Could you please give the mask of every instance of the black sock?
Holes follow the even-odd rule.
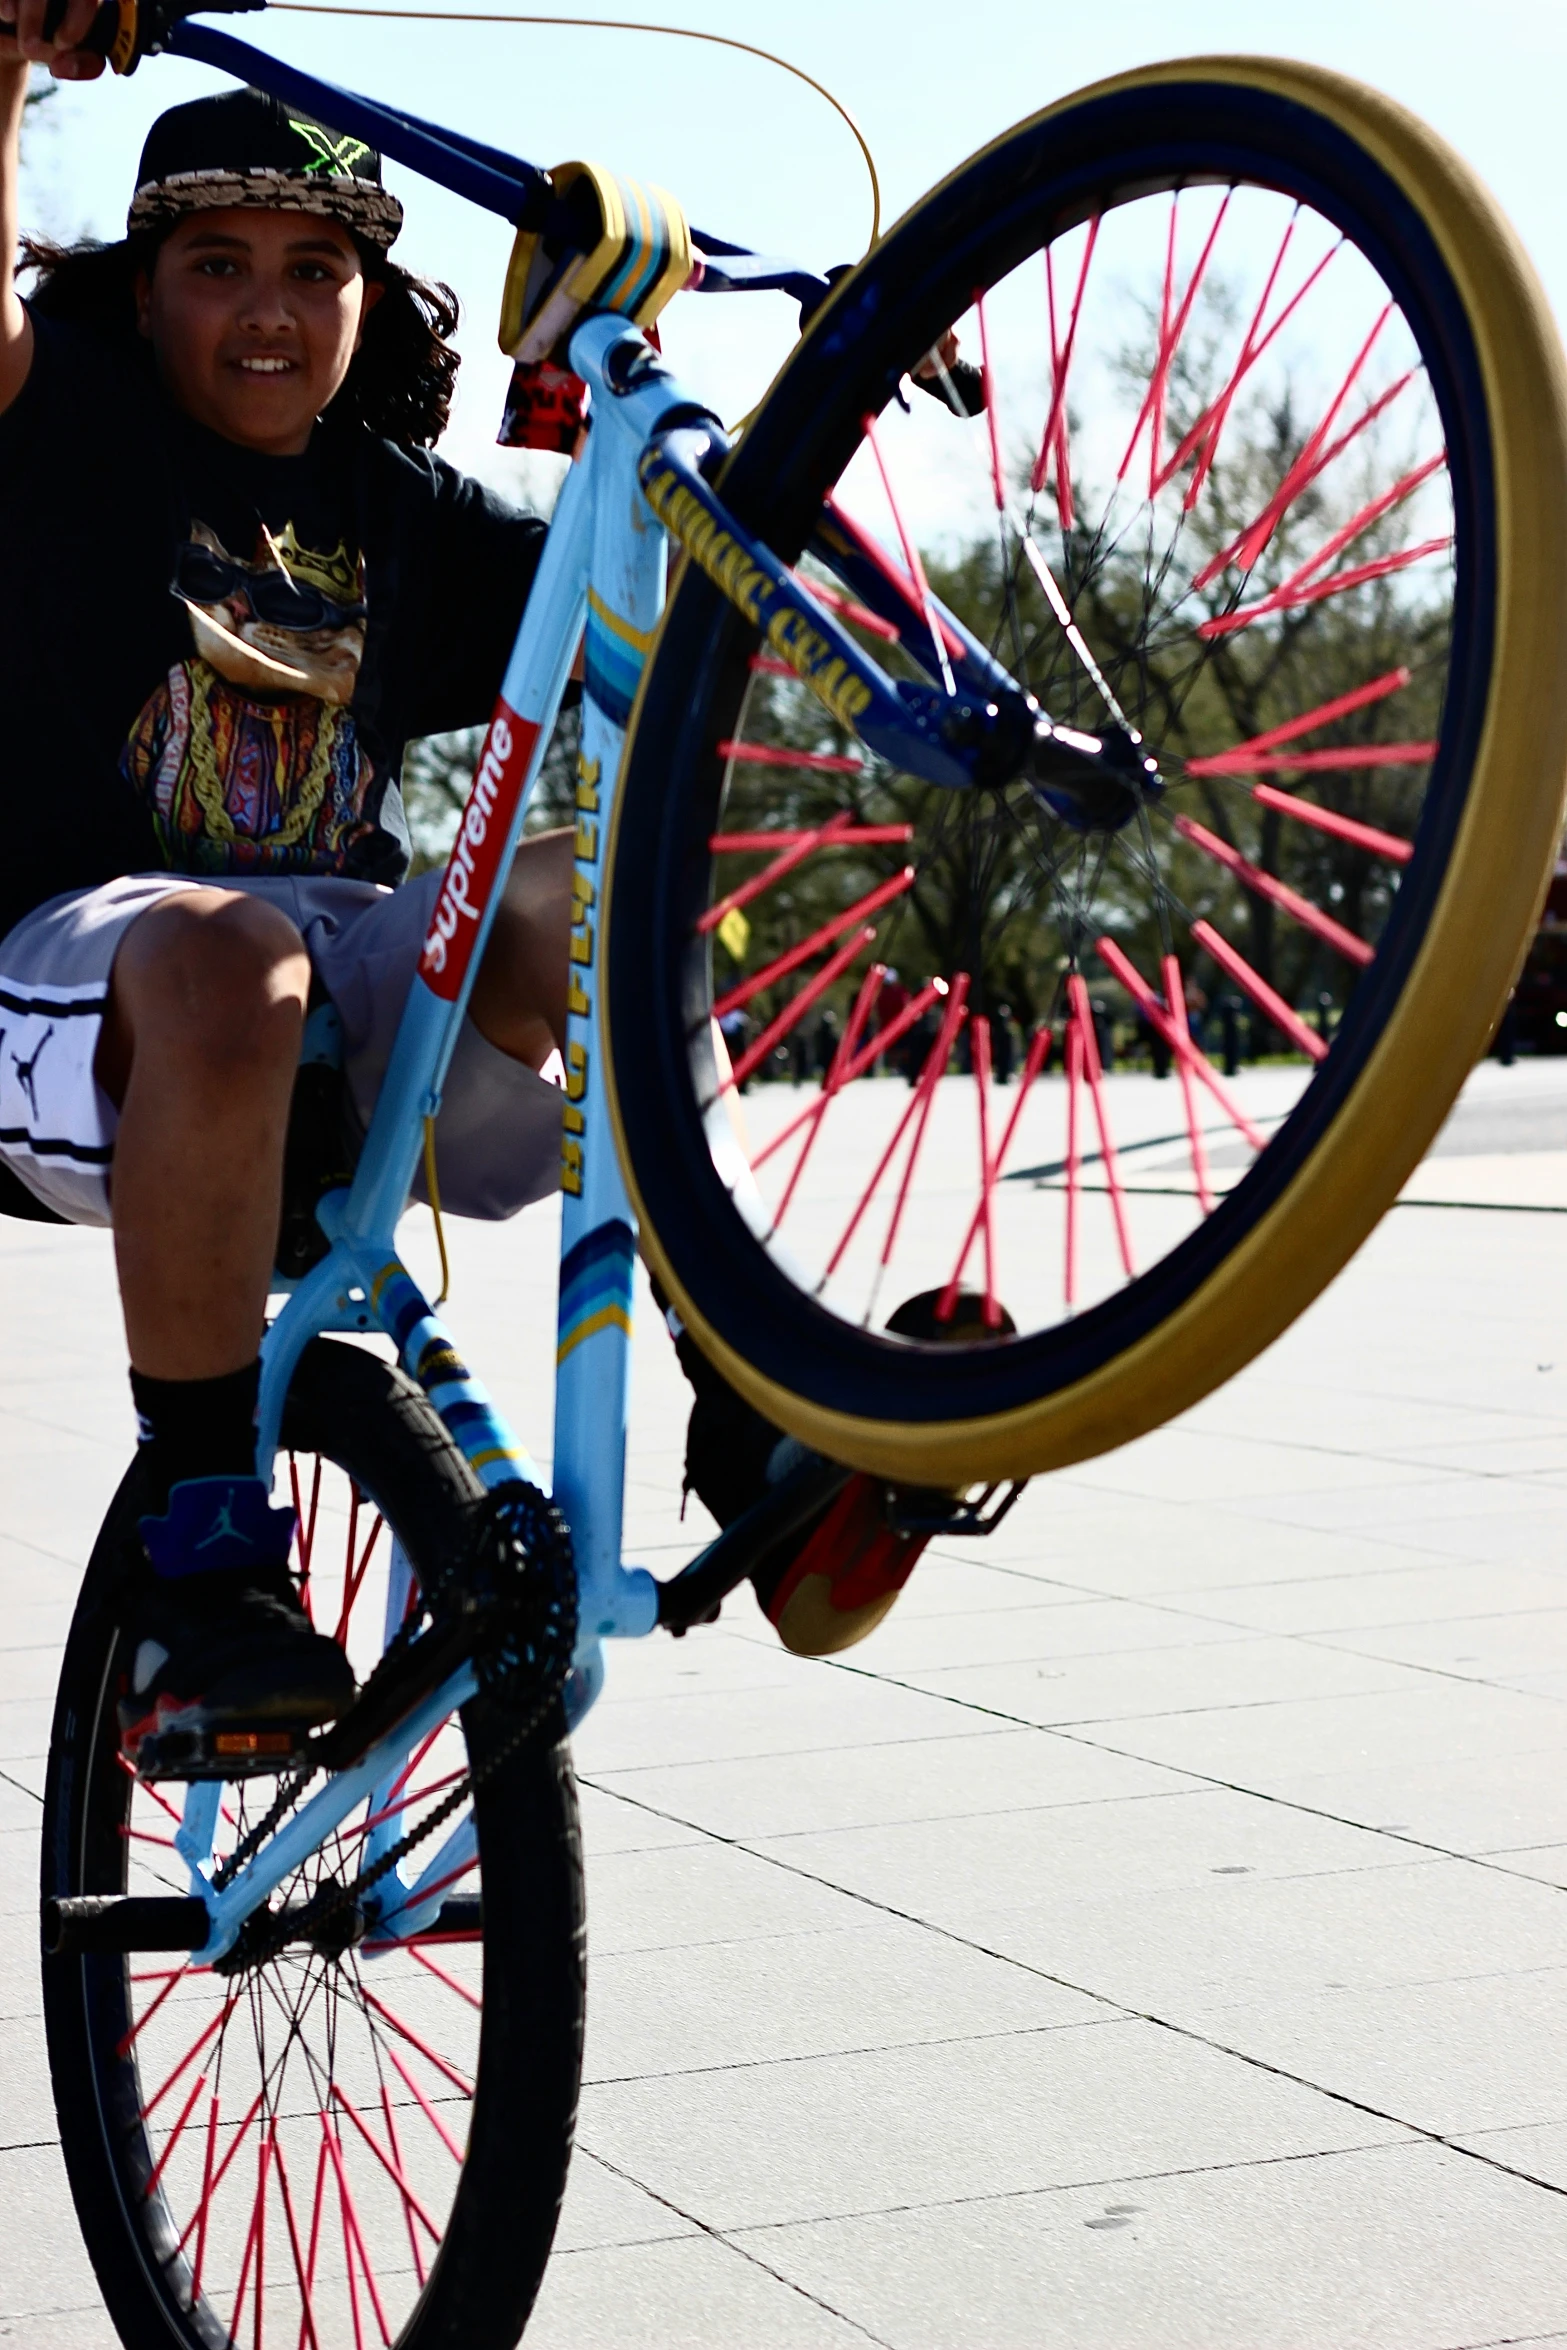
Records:
[[[130,1382],[139,1423],[140,1458],[146,1483],[148,1515],[163,1515],[172,1485],[186,1480],[221,1475],[254,1475],[255,1464],[256,1416],[260,1371],[259,1359],[237,1371],[213,1378],[175,1381],[156,1379],[131,1369]]]

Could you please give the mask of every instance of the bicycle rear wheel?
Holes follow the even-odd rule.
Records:
[[[920,1485],[1034,1473],[1122,1442],[1191,1404],[1277,1336],[1364,1239],[1433,1135],[1506,1000],[1559,838],[1567,747],[1567,416],[1560,345],[1526,260],[1482,186],[1428,129],[1375,92],[1316,68],[1232,58],[1155,67],[1094,88],[1018,126],[918,204],[824,306],[729,461],[721,492],[743,523],[825,588],[895,673],[947,685],[962,662],[925,582],[1058,723],[1139,732],[1159,780],[1098,796],[1018,782],[959,794],[924,785],[861,752],[695,564],[680,575],[639,698],[610,857],[606,1004],[610,1103],[648,1254],[698,1341],[767,1415],[836,1458]],[[810,1037],[821,1079],[806,1092],[757,1083],[738,1122],[728,1070],[763,1079]],[[979,1344],[942,1342],[957,1285],[982,1295]],[[888,643],[888,574],[923,618]],[[984,389],[966,401],[949,329]]]
[[[338,1953],[297,1943],[267,1962],[222,1975],[170,1957],[45,1957],[43,1983],[50,2063],[65,2158],[81,2227],[112,2320],[130,2350],[276,2342],[345,2350],[373,2341],[415,2350],[508,2350],[519,2339],[547,2260],[567,2172],[581,2060],[584,2000],[582,1877],[574,1792],[564,1740],[542,1738],[503,1761],[377,1889],[386,1923],[439,1853],[437,1912],[402,1943],[374,1934]],[[415,1575],[461,1544],[477,1486],[419,1389],[363,1350],[319,1340],[303,1357],[289,1400],[282,1465],[301,1511],[298,1568],[314,1618],[346,1643],[362,1678],[400,1612],[393,1534]],[[184,1892],[180,1787],[138,1785],[118,1758],[115,1698],[121,1663],[118,1595],[131,1536],[129,1480],[101,1532],[67,1646],[52,1742],[44,1821],[43,1895]],[[482,1700],[419,1747],[393,1784],[359,1808],[273,1901],[279,1907],[362,1867],[375,1838],[416,1828],[506,1728]],[[269,1806],[274,1780],[223,1787],[214,1849],[225,1855]]]

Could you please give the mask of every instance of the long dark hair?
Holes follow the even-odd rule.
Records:
[[[365,323],[364,338],[331,409],[332,418],[355,423],[406,448],[433,444],[445,429],[460,359],[450,342],[460,320],[457,296],[448,285],[415,277],[373,247],[355,239],[367,279],[385,288]],[[39,315],[83,324],[118,340],[137,336],[135,282],[139,272],[152,273],[162,237],[145,232],[110,244],[89,241],[66,247],[30,236],[21,241],[21,267],[34,276],[27,300]]]

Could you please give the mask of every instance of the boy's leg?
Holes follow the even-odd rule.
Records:
[[[134,1600],[134,1652],[119,1711],[128,1749],[151,1730],[214,1730],[269,1723],[302,1730],[335,1717],[353,1697],[353,1677],[341,1650],[310,1627],[287,1572],[292,1513],[273,1510],[253,1464],[258,1352],[280,1212],[283,1147],[311,968],[298,932],[277,907],[255,896],[194,888],[165,898],[134,921],[117,952],[96,1075],[120,1112],[110,1193],[134,1392],[143,1428],[144,1542],[151,1570]]]
[[[469,1005],[474,1024],[498,1050],[539,1070],[555,1048],[564,1051],[575,838],[570,827],[531,836],[519,844]]]

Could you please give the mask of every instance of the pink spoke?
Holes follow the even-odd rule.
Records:
[[[867,925],[855,932],[775,1017],[732,1066],[720,1089],[720,1093],[739,1087],[758,1065],[763,1063],[785,1035],[795,1027],[813,1003],[830,987],[876,937],[874,926]]]
[[[277,2172],[292,2260],[301,2295],[302,2311],[300,2350],[308,2343],[310,2350],[321,2350],[313,2311],[312,2288],[313,2278],[308,2278],[303,2260],[290,2187],[284,2163],[282,2144],[274,2121],[271,2133],[272,2152]]]
[[[1052,455],[1056,456],[1056,486],[1058,517],[1063,533],[1072,529],[1072,514],[1065,395],[1089,268],[1101,223],[1097,214],[1090,221],[1064,345],[1057,345],[1053,272],[1053,247],[1046,248],[1047,296],[1049,304],[1052,353],[1052,396],[1040,449],[1031,474],[1031,489],[1037,495],[1045,484]]]
[[[201,2195],[194,2221],[197,2227],[197,2239],[192,2266],[191,2309],[195,2308],[200,2296],[207,2232],[207,2222],[215,2186],[213,2166],[219,2117],[219,2095],[214,2088],[209,2109]],[[182,2249],[192,2223],[188,2223],[179,2243]]]
[[[463,2153],[428,2097],[393,2049],[388,2048],[386,2052],[388,2059],[411,2093],[425,2116],[452,2156],[460,2165],[464,2158]]]
[[[1048,1059],[1052,1034],[1047,1026],[1038,1030],[1032,1039],[1021,1076],[1019,1090],[994,1159],[987,1157],[982,1161],[982,1198],[972,1217],[952,1275],[937,1307],[937,1320],[949,1321],[956,1305],[960,1281],[975,1240],[989,1216],[989,1206],[1019,1124],[1024,1105],[1035,1079]],[[994,1326],[999,1325],[999,1312],[992,1318],[987,1302],[986,1320]]]
[[[702,935],[718,927],[731,911],[744,906],[801,863],[818,847],[835,842],[853,820],[846,810],[814,831],[794,834],[764,870],[725,895],[704,912],[696,924],[697,934]]]
[[[453,1770],[435,1781],[421,1785],[418,1789],[401,1793],[356,1827],[344,1833],[344,1843],[361,1839],[376,1828],[405,1809],[410,1803],[428,1799],[466,1775],[466,1765]]]
[[[356,2209],[337,2132],[323,2115],[323,2127],[326,2131],[329,2156],[335,2169],[341,2203],[347,2265],[352,2279],[353,2251],[357,2249],[365,2284],[369,2293],[384,2344],[391,2345],[391,2335]]]
[[[874,416],[867,414],[862,422],[865,438],[873,457],[892,516],[909,577],[914,583],[920,605],[924,613],[945,691],[951,696],[956,690],[944,631],[938,620],[923,563],[905,522],[880,445]]]
[[[924,1066],[916,1090],[919,1106],[909,1150],[880,1259],[883,1272],[890,1264],[937,1089],[966,1012],[966,999],[971,981],[968,973],[959,972],[953,981],[940,1031]]]
[[[1401,666],[1358,688],[1338,696],[1297,717],[1234,746],[1230,751],[1185,762],[1187,775],[1231,772],[1231,763],[1247,755],[1269,751],[1338,718],[1383,699],[1410,684],[1412,672]]]
[[[1096,953],[1133,997],[1146,1019],[1153,1025],[1179,1060],[1201,1081],[1246,1141],[1257,1151],[1264,1149],[1267,1139],[1247,1116],[1184,1027],[1178,1026],[1116,943],[1106,936],[1096,940]]]
[[[430,1732],[418,1745],[403,1766],[388,1791],[388,1803],[392,1802],[406,1786],[413,1773],[428,1754],[447,1725],[443,1722]]]
[[[363,1995],[366,2005],[378,2014],[411,2046],[419,2053],[462,2094],[471,2099],[475,2093],[474,2084],[426,2044],[409,2025],[396,2015],[374,1994],[365,1989]]]
[[[166,2143],[164,2148],[150,2174],[143,2190],[144,2197],[150,2199],[169,2160],[206,2085],[207,2076],[201,2073],[197,2079]]]
[[[435,2244],[440,2241],[440,2231],[414,2192],[401,2168],[377,2142],[362,2115],[334,2082],[330,2093],[336,2103],[354,2125],[373,2154],[396,2186],[403,2200],[407,2214],[417,2218]]]
[[[478,1865],[478,1857],[476,1853],[443,1877],[421,1891],[419,1895],[419,1905],[423,1906],[425,1902],[472,1872]],[[393,1919],[404,1912],[408,1906],[406,1899],[398,1908],[387,1912],[380,1923],[383,1928]],[[389,1941],[400,1938],[385,1935],[384,1940]]]
[[[356,1569],[353,1562],[353,1548],[351,1531],[348,1553],[349,1573],[346,1582],[339,1623],[333,1636],[339,1646],[345,1645],[349,1620],[364,1580],[373,1550],[385,1522],[377,1510]]]
[[[742,764],[781,767],[842,774],[858,774],[863,772],[863,761],[850,756],[807,752],[783,746],[724,739],[715,746],[719,755]]]
[[[1314,1062],[1325,1058],[1329,1049],[1325,1041],[1309,1028],[1250,964],[1205,921],[1199,920],[1191,925],[1191,935],[1252,999],[1274,1025]]]
[[[263,2103],[263,2092],[258,2091],[228,2151],[219,2163],[210,2180],[210,2194],[215,2195],[228,2169],[236,2157]],[[200,2212],[192,2216],[180,2240],[181,2248],[200,2217],[204,2220],[206,2205],[205,2200]]]
[[[1244,571],[1253,569],[1291,503],[1400,396],[1417,372],[1410,369],[1363,411],[1338,439],[1324,446],[1328,433],[1395,305],[1390,302],[1383,310],[1330,407],[1256,520],[1210,560],[1195,577],[1192,585],[1200,590],[1233,562]]]
[[[130,1983],[138,1985],[150,1982],[166,1983],[172,1978],[176,1979],[182,1974],[190,1970],[180,1967],[132,1972],[129,1977]]]
[[[1413,843],[1264,784],[1252,786],[1252,796],[1261,803],[1316,828],[1353,842],[1373,853],[1397,863],[1407,863],[1413,856]]]
[[[1252,863],[1233,847],[1189,817],[1177,816],[1173,825],[1178,834],[1233,873],[1247,889],[1277,905],[1301,925],[1315,933],[1345,957],[1363,968],[1374,959],[1374,948],[1281,881]]]
[[[892,1047],[946,991],[944,982],[930,981],[903,1009],[898,1015],[858,1050],[844,1071],[841,1083],[847,1085],[858,1078]],[[816,1104],[809,1104],[754,1153],[753,1168],[758,1167],[796,1133],[816,1113]]]
[[[752,1000],[754,996],[801,965],[854,924],[865,922],[878,910],[909,888],[915,879],[915,868],[907,866],[817,929],[808,938],[727,992],[712,1005],[712,1016],[719,1019]]]
[[[338,2188],[339,2216],[343,2239],[346,2277],[355,2350],[364,2350],[364,2335],[350,2224],[349,2209],[340,2150],[336,2144],[328,2115],[323,2108],[320,2113],[323,2158],[331,2163]]]
[[[141,2108],[140,2118],[145,2122],[175,2083],[207,2044],[227,2022],[236,2002],[231,1998],[205,2028],[179,2061],[150,2101]],[[167,1989],[152,2006],[141,2020],[142,2025],[167,1994]],[[133,2027],[126,2040],[127,2048],[141,2027],[140,2023]]]
[[[878,541],[830,498],[824,502],[823,514],[851,550],[877,569],[902,601],[924,604],[925,617],[937,630],[938,649],[942,644],[953,659],[960,660],[965,656],[962,639],[934,614],[928,586],[921,591],[922,571],[901,572]],[[894,625],[883,627],[882,634],[901,642],[903,631]],[[818,592],[810,582],[804,583],[813,594]],[[898,508],[893,504],[894,520],[898,522]]]
[[[123,1824],[116,1830],[121,1839],[127,1841],[139,1841],[170,1850],[176,1849],[173,1837]]]
[[[1067,1112],[1064,1300],[1068,1310],[1075,1306],[1077,1291],[1077,1254],[1080,1178],[1079,1120],[1082,1073],[1082,1039],[1074,1002],[1069,1009],[1065,1035],[1065,1056],[1068,1093]]]
[[[293,1503],[296,1515],[296,1537],[301,1569],[301,1597],[308,1613],[310,1609],[309,1588],[312,1555],[322,1477],[322,1460],[316,1456],[308,1514],[303,1506],[296,1454],[289,1453],[289,1469]]]
[[[864,977],[830,1065],[818,1101],[812,1107],[800,1150],[772,1222],[774,1232],[781,1225],[812,1151],[830,1103],[842,1087],[845,1072],[852,1059],[873,1005],[886,978],[886,966],[873,963]]]
[[[1211,1189],[1205,1143],[1193,1087],[1193,1074],[1186,1051],[1177,1050],[1174,1057],[1183,1095],[1183,1105],[1192,1158],[1193,1173],[1199,1204],[1204,1215],[1211,1214],[1215,1203]],[[1177,1034],[1191,1039],[1179,961],[1172,952],[1162,958],[1166,1005],[1171,1023]]]
[[[1118,482],[1125,477],[1145,422],[1151,422],[1150,496],[1158,489],[1168,382],[1174,358],[1230,203],[1230,192],[1226,192],[1178,308],[1171,316],[1179,193],[1172,194],[1163,290],[1160,338],[1152,376],[1117,475]]]
[[[841,593],[795,572],[794,576],[806,593],[827,608],[853,624],[887,642],[898,642],[901,634],[898,626]],[[798,674],[786,665],[780,665],[791,678]]]
[[[151,1799],[178,1826],[182,1824],[183,1816],[179,1809],[171,1802],[153,1785],[140,1785],[140,1791]],[[116,1763],[123,1773],[134,1781],[136,1777],[135,1768],[122,1753],[117,1752],[115,1758]]]
[[[306,2293],[313,2292],[320,2238],[328,2157],[324,2138],[319,2149],[314,2187],[311,2226],[305,2273]],[[297,2350],[306,2350],[307,2337],[303,2317]]]
[[[1321,580],[1281,587],[1258,602],[1198,623],[1197,636],[1206,640],[1232,633],[1271,613],[1326,600],[1375,579],[1401,571],[1448,551],[1454,543],[1449,535],[1427,541],[1399,553],[1378,558]]]
[[[750,658],[748,668],[754,674],[795,680],[798,674],[786,663],[773,656],[757,654]]]
[[[1186,512],[1192,509],[1216,458],[1219,440],[1239,385],[1261,357],[1341,249],[1342,239],[1325,253],[1259,339],[1257,333],[1298,219],[1298,213],[1287,227],[1234,373],[1218,398],[1197,420],[1160,477],[1159,488],[1201,447],[1184,502]]]
[[[399,2171],[405,2170],[405,2166],[392,2104],[384,2079],[380,2083],[380,2099],[390,2147]],[[405,2205],[404,2216],[418,2283],[422,2290],[426,2273],[418,2236],[412,2214]]]
[[[472,1989],[448,1973],[431,1959],[414,1939],[405,1944],[411,1956],[422,1965],[456,1995],[476,2010],[482,2011],[483,2001]]]
[[[270,2138],[264,2131],[258,2145],[258,2183],[241,2265],[235,2303],[229,2327],[231,2339],[237,2342],[240,2321],[253,2261],[256,2272],[256,2339],[259,2345],[261,2315],[262,2266],[265,2223],[265,2194],[270,2151]]]
[[[987,319],[983,292],[976,290],[975,299],[980,331],[983,393],[987,423],[994,500],[998,514],[1005,512],[1006,495],[996,400],[995,381],[990,359]]]
[[[1082,1062],[1092,1101],[1121,1260],[1127,1279],[1135,1278],[1135,1266],[1117,1155],[1111,1127],[1098,1046],[1085,984],[1079,971],[1068,977],[1068,994],[1076,1009],[1082,1034]]]
[[[875,826],[854,826],[844,818],[844,830],[832,830],[831,826],[809,831],[783,829],[753,832],[714,834],[709,837],[708,848],[715,853],[763,853],[804,843],[814,844],[831,834],[831,845],[903,844],[913,837],[914,828],[911,824]]]
[[[1265,773],[1346,772],[1427,763],[1436,756],[1439,745],[1435,740],[1360,745],[1276,755],[1238,752],[1221,764],[1200,762],[1201,771],[1238,775]]]
[[[920,1081],[910,1091],[908,1102],[828,1264],[819,1286],[823,1286],[837,1269],[921,1101]],[[903,1013],[863,1049],[851,1067],[850,1076],[857,1075],[876,1053],[884,1050],[922,1017],[930,1005],[947,993],[946,982],[933,980],[905,1007]],[[807,1110],[783,1132],[782,1140],[809,1114]],[[769,1144],[757,1156],[757,1164],[774,1145]]]

